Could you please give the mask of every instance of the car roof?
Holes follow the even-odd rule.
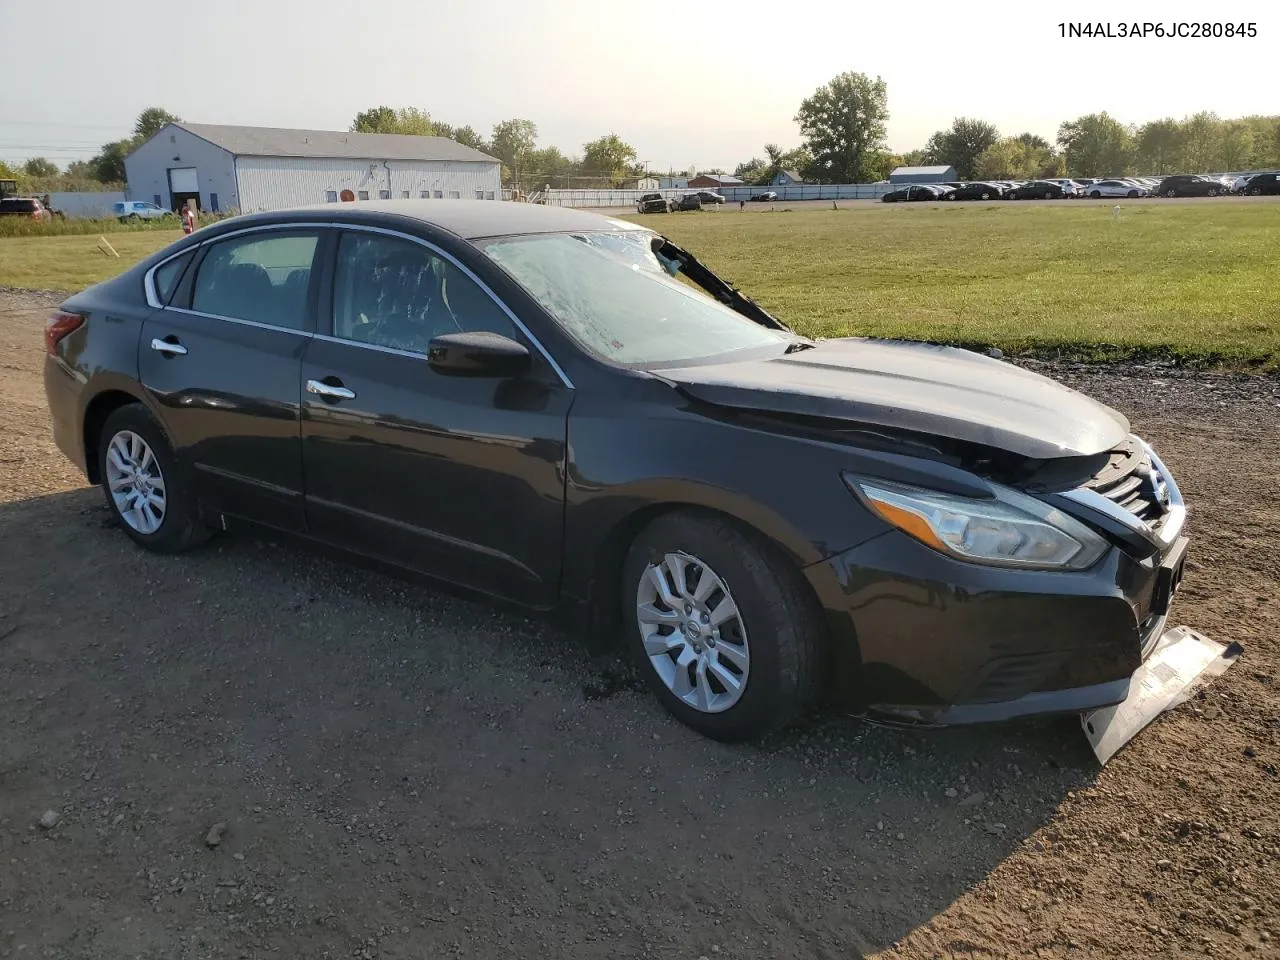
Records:
[[[576,209],[509,201],[489,201],[466,199],[401,199],[318,204],[277,212],[271,219],[290,214],[319,214],[336,222],[350,220],[368,222],[370,215],[383,215],[391,219],[410,219],[435,226],[468,240],[500,236],[583,231],[604,232],[645,231],[646,227],[615,218]]]

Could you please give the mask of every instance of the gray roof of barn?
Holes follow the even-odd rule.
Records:
[[[902,166],[893,170],[890,176],[915,175],[943,175],[954,168],[950,165],[934,165],[930,166]]]
[[[316,130],[189,123],[172,124],[239,156],[476,162],[497,163],[496,158],[447,138],[396,134],[358,133]]]

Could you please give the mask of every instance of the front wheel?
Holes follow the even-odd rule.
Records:
[[[118,409],[109,416],[101,432],[98,454],[99,474],[107,505],[127,535],[142,547],[161,553],[178,553],[207,539],[208,531],[199,521],[193,492],[178,466],[172,450],[161,428],[142,404],[132,403]]]
[[[1167,198],[1177,198],[1177,193],[1176,189],[1172,189],[1167,190],[1165,194]]]
[[[1137,198],[1139,195],[1136,190],[1131,190],[1125,195],[1129,198]]]
[[[630,646],[643,676],[668,711],[683,723],[709,737],[728,742],[755,739],[794,721],[816,700],[824,635],[822,614],[798,570],[774,545],[729,519],[700,511],[678,511],[659,517],[634,540],[624,564],[622,590],[625,616],[629,619]]]
[[[1212,197],[1216,197],[1219,191],[1214,188],[1210,188],[1207,192],[1207,196]]]

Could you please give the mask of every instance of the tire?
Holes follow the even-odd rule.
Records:
[[[1216,197],[1219,191],[1214,188],[1210,188],[1207,192],[1207,197]]]
[[[108,417],[102,428],[97,456],[102,489],[109,509],[125,533],[140,546],[159,553],[172,554],[190,549],[208,538],[210,531],[199,521],[196,501],[189,482],[177,463],[167,438],[151,414],[139,402],[120,407]],[[159,512],[159,521],[153,529],[146,529],[136,512],[129,516],[117,499],[123,489],[123,502],[127,504],[130,490],[138,490],[135,484],[125,484],[114,493],[112,487],[119,484],[121,447],[112,444],[124,444],[134,464],[151,465],[145,472],[152,478],[145,487],[153,496],[158,493],[164,506],[156,512],[154,502],[145,515],[150,520]],[[146,458],[143,448],[133,444],[134,437],[151,452],[151,459]],[[116,460],[108,460],[114,452]]]
[[[1050,191],[1046,191],[1044,194],[1044,200],[1050,200],[1054,199],[1054,194]]]
[[[1248,192],[1249,195],[1254,196],[1259,196],[1263,193],[1260,188],[1251,188]]]
[[[1100,191],[1095,190],[1091,192],[1089,196],[1094,199],[1099,199],[1103,196]]]
[[[1173,188],[1168,189],[1164,195],[1168,198],[1177,198],[1177,191]]]
[[[1136,190],[1131,190],[1125,195],[1129,198],[1137,198],[1139,195]]]
[[[991,196],[989,192],[985,192],[981,194],[981,199],[985,201],[990,200]]]
[[[825,634],[822,613],[797,568],[769,541],[725,517],[693,510],[680,510],[659,516],[632,543],[622,570],[622,607],[629,648],[649,686],[673,717],[707,737],[726,742],[752,740],[793,723],[817,698]],[[693,616],[662,602],[656,585],[660,580],[677,599],[670,565],[673,559],[683,570]],[[709,622],[709,611],[723,610],[726,601],[737,611],[716,627]],[[737,693],[719,681],[711,671],[743,680]],[[713,583],[698,615],[697,589]],[[647,603],[652,621],[647,626],[640,621],[640,603]],[[689,671],[708,677],[701,688]],[[682,672],[676,662],[682,656],[690,661]],[[688,688],[684,700],[675,690],[682,685]],[[671,622],[655,622],[664,615],[673,616]],[[645,634],[650,634],[647,652]]]

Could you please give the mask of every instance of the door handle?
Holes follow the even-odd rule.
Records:
[[[357,393],[343,386],[329,384],[322,381],[311,379],[306,381],[306,391],[329,399],[355,399]]]
[[[187,348],[179,342],[173,342],[156,338],[151,341],[151,349],[170,356],[177,355],[186,355],[188,352]]]

